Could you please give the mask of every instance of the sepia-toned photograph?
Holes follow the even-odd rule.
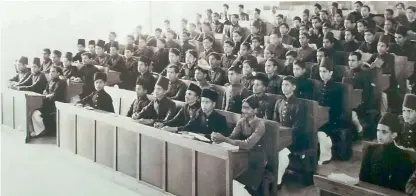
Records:
[[[1,1],[0,63],[1,83],[1,176],[0,195],[11,196],[287,196],[416,196],[416,1],[153,1],[126,0],[98,1]]]

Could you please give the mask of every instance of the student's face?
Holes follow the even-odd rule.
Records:
[[[308,14],[304,13],[303,13],[302,17],[302,21],[306,21],[310,19],[309,18]]]
[[[276,16],[276,21],[279,25],[280,24],[284,22],[282,17],[278,16]]]
[[[95,53],[95,45],[90,45],[88,46],[89,52],[94,53]]]
[[[146,41],[142,39],[139,39],[138,42],[138,46],[141,50],[142,49],[146,46]]]
[[[77,45],[78,51],[81,52],[85,50],[85,47],[82,45]]]
[[[37,64],[33,64],[31,68],[31,72],[33,73],[37,73],[40,72],[40,66],[36,65]]]
[[[101,91],[100,90],[104,89],[105,82],[103,80],[99,79],[94,81],[94,86],[97,91]]]
[[[82,58],[82,60],[83,64],[87,65],[92,64],[92,61],[91,63],[92,59],[89,59],[87,55],[83,55]]]
[[[347,42],[352,41],[353,41],[354,37],[352,35],[350,31],[345,31],[345,39]]]
[[[309,43],[309,39],[304,35],[302,34],[300,35],[299,36],[299,42],[301,46],[304,46],[308,44]]]
[[[133,38],[129,36],[126,38],[127,44],[133,44],[134,43],[134,39],[131,39]]]
[[[257,39],[253,39],[255,40],[252,40],[252,47],[255,48],[260,47],[260,43]]]
[[[412,21],[415,17],[415,11],[414,13],[411,9],[407,9],[406,11],[406,15],[409,21]]]
[[[387,144],[393,142],[394,139],[397,135],[397,133],[392,132],[392,130],[387,126],[382,124],[378,124],[377,129],[377,142],[381,144]]]
[[[212,48],[213,43],[211,42],[207,39],[206,39],[204,40],[203,41],[203,45],[204,49],[208,49]]]
[[[231,83],[239,83],[240,81],[241,74],[237,73],[234,71],[228,71],[228,79],[230,82]]]
[[[158,99],[162,99],[164,96],[166,92],[167,91],[160,86],[159,85],[155,85],[154,92],[156,98]]]
[[[275,74],[277,70],[277,66],[274,66],[272,62],[270,61],[266,61],[265,66],[265,73],[269,75]]]
[[[235,24],[236,22],[237,24],[238,20],[235,16],[231,16],[231,22]]]
[[[118,53],[118,49],[115,47],[110,47],[110,55],[113,56],[117,55]]]
[[[233,47],[229,44],[224,44],[224,53],[229,54],[231,54],[233,50]]]
[[[312,27],[315,29],[319,28],[320,26],[321,28],[321,21],[320,23],[317,19],[313,19],[312,22]]]
[[[178,58],[180,58],[175,54],[171,52],[169,52],[169,62],[172,63],[177,63],[178,62]]]
[[[292,93],[293,93],[293,92],[296,88],[297,87],[288,81],[287,80],[283,80],[282,85],[282,91],[284,95],[288,95]]]
[[[354,4],[354,8],[356,12],[361,12],[361,6],[358,4]]]
[[[201,108],[204,113],[208,113],[214,110],[215,106],[215,102],[214,102],[210,99],[203,97],[201,99]]]
[[[22,70],[26,69],[26,66],[23,64],[19,62],[17,64],[17,69],[20,71],[24,71]]]
[[[133,56],[133,52],[129,50],[125,50],[124,53],[127,58],[131,58]]]
[[[278,36],[275,34],[271,34],[269,38],[270,43],[273,44],[278,45],[280,42]]]
[[[164,24],[165,29],[171,28],[170,27],[170,23],[166,22]]]
[[[396,9],[397,13],[402,14],[406,13],[405,12],[404,8],[402,6],[398,5],[397,7],[396,5]]]
[[[196,81],[205,81],[206,77],[204,73],[203,72],[199,70],[195,70],[195,75],[194,76]]]
[[[279,28],[280,33],[283,35],[287,35],[288,31],[288,30],[285,25],[281,25]]]
[[[361,33],[365,31],[366,29],[367,28],[363,25],[364,24],[360,22],[358,23],[357,24],[357,31]]]
[[[319,70],[319,74],[321,78],[323,81],[327,81],[331,79],[333,72],[334,71],[330,71],[324,67],[320,67]]]
[[[328,15],[324,12],[320,12],[320,19],[323,20],[327,20],[328,19]]]
[[[302,68],[298,65],[294,64],[293,67],[293,72],[295,77],[297,78],[302,76],[306,71],[307,70]]]
[[[366,32],[365,31],[364,38],[367,43],[372,43],[374,40],[374,35],[372,33]]]
[[[169,32],[165,35],[167,35],[167,39],[170,40],[174,39],[174,34],[171,32]]]
[[[184,41],[188,41],[190,39],[188,35],[186,34],[182,34],[181,36],[181,40]]]
[[[339,23],[341,23],[343,20],[343,16],[342,18],[340,14],[335,14],[335,21]]]
[[[223,6],[223,11],[226,12],[228,11],[228,8],[225,6]]]
[[[264,50],[263,57],[266,59],[272,58],[273,54],[268,50]]]
[[[294,20],[293,23],[294,27],[299,28],[300,24],[301,24],[299,20]]]
[[[110,41],[114,41],[116,37],[114,34],[109,34],[109,39]]]
[[[258,12],[254,12],[254,17],[255,19],[259,19],[260,18],[260,14]]]
[[[67,58],[63,58],[63,64],[66,68],[67,67],[71,66],[71,60],[70,62]]]
[[[241,45],[240,48],[240,53],[243,57],[244,56],[248,55],[248,51],[249,52],[246,46]]]
[[[319,14],[320,10],[318,7],[314,6],[314,12],[317,16]]]
[[[317,60],[317,62],[321,62],[322,60],[325,56],[324,57],[324,52],[317,52],[316,58]]]
[[[385,21],[384,30],[389,31],[391,31],[393,28],[393,23],[392,25],[391,21]]]
[[[61,57],[55,54],[53,54],[52,59],[54,63],[60,62],[60,59]]]
[[[219,66],[219,60],[218,60],[212,55],[211,56],[210,55],[208,59],[209,65],[212,67],[210,68],[215,68]]]
[[[295,60],[295,58],[293,56],[289,55],[287,57],[286,55],[286,60],[288,64],[292,64]]]
[[[188,52],[185,54],[185,61],[187,64],[191,64],[195,62],[196,58],[191,54]]]
[[[382,42],[378,42],[377,46],[377,50],[378,52],[383,54],[387,52],[388,48],[387,44]]]
[[[361,14],[363,18],[364,16],[364,18],[368,16],[369,15],[369,11],[366,7],[362,7],[361,10]]]
[[[245,76],[246,74],[246,76],[252,73],[252,69],[250,65],[247,63],[243,63],[242,71]]]
[[[53,79],[58,78],[60,74],[58,72],[56,69],[57,68],[51,68],[49,74],[51,79]]]
[[[330,47],[331,49],[333,45],[330,40],[326,39],[323,39],[323,47],[329,49]]]
[[[349,20],[344,20],[344,26],[346,29],[350,29],[354,28],[354,27],[353,23]]]
[[[299,33],[300,35],[304,33],[308,33],[308,31],[306,27],[305,26],[301,26],[299,29]]]
[[[255,94],[264,93],[266,90],[266,86],[264,86],[262,82],[259,80],[254,80],[253,83],[253,93]]]
[[[237,33],[233,33],[233,39],[234,43],[242,41],[241,40],[242,36]]]
[[[50,58],[50,54],[48,54],[48,53],[43,51],[42,54],[43,59],[49,59]]]
[[[253,26],[251,26],[251,30],[250,28],[252,34],[256,34],[260,31],[259,30],[257,27]]]
[[[214,21],[218,21],[219,19],[219,15],[213,14],[212,13],[212,17]]]
[[[143,62],[142,61],[138,61],[138,70],[140,73],[144,73],[148,71],[148,66],[145,66],[147,65]]]
[[[188,90],[187,90],[185,94],[185,103],[189,104],[194,103],[198,100],[198,96],[197,95],[194,91]]]
[[[348,65],[350,69],[354,69],[358,67],[360,65],[360,61],[358,61],[357,56],[353,55],[350,55],[348,58]]]
[[[321,28],[323,29],[322,30],[323,34],[325,34],[331,31],[331,29],[325,26]]]
[[[97,55],[101,55],[105,53],[104,52],[103,48],[102,48],[98,46],[97,47],[96,45],[95,50],[97,54]]]
[[[136,85],[135,90],[138,97],[142,97],[146,95],[147,91],[147,90],[144,89],[142,85]]]
[[[390,12],[386,10],[384,13],[385,20],[386,19],[392,19],[393,17],[393,16]]]
[[[403,45],[406,40],[406,39],[403,35],[399,34],[395,34],[395,40],[397,44],[402,45]]]
[[[158,40],[157,41],[157,48],[161,49],[166,47],[165,46],[165,45],[162,41]]]
[[[249,104],[247,102],[243,102],[241,112],[242,112],[242,116],[245,117],[251,117],[255,115],[256,114],[255,109],[251,108]]]
[[[402,112],[403,117],[405,122],[411,124],[412,124],[416,123],[416,111],[409,108],[403,107]]]
[[[178,75],[175,71],[175,68],[168,68],[167,71],[167,75],[166,73],[167,78],[171,81],[175,81],[177,79]]]
[[[161,36],[161,32],[159,31],[155,31],[155,36],[156,38],[160,38]]]

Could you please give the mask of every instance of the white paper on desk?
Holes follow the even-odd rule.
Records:
[[[233,151],[237,151],[239,150],[239,146],[232,145],[228,143],[224,142],[220,143],[215,145],[217,145],[228,149],[229,150]]]
[[[328,179],[339,182],[344,183],[350,185],[355,185],[359,183],[359,179],[354,178],[347,175],[343,173],[330,173],[332,174],[328,175]]]
[[[207,142],[209,142],[212,141],[207,138],[198,134],[194,133],[189,133],[187,134],[199,140]]]

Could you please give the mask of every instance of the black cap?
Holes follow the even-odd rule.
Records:
[[[65,57],[66,58],[70,61],[74,60],[73,59],[73,54],[70,52],[66,52]]]
[[[143,55],[144,56],[140,56],[138,60],[139,61],[145,63],[148,67],[150,65],[151,61],[149,58]]]
[[[101,79],[102,80],[105,82],[107,81],[107,74],[103,72],[96,72],[94,75],[94,81]]]
[[[403,36],[407,36],[407,32],[409,30],[404,26],[398,26],[395,33]]]
[[[95,40],[90,40],[89,43],[89,45],[94,45],[95,47]]]
[[[22,56],[21,58],[20,56],[19,62],[23,64],[23,65],[27,65],[28,63],[28,58],[24,56]],[[40,60],[39,63],[40,65]]]
[[[41,65],[40,58],[36,57],[33,59],[33,64],[35,64],[39,66]]]
[[[54,54],[60,57],[62,56],[62,52],[61,52],[58,50],[54,50],[53,53]]]
[[[77,44],[79,45],[83,45],[81,46],[85,47],[85,39],[78,39],[78,40]]]
[[[110,47],[115,47],[118,51],[119,47],[119,43],[116,41],[114,41],[110,43]]]
[[[257,72],[254,77],[253,80],[259,80],[265,85],[263,86],[268,86],[268,85],[270,81],[270,80],[264,73],[258,72]]]
[[[215,91],[208,88],[204,88],[202,91],[201,97],[204,97],[209,99],[214,102],[217,102],[218,97],[218,93]]]
[[[157,85],[161,87],[165,90],[167,90],[169,85],[169,81],[170,83],[169,79],[163,76],[160,76],[155,85]]]
[[[201,96],[201,91],[202,91],[200,87],[197,85],[193,83],[190,83],[190,84],[187,89],[188,90],[195,92],[197,96]]]
[[[96,46],[98,46],[102,48],[106,47],[105,46],[105,41],[99,39],[98,41],[97,39],[97,43]]]
[[[378,123],[389,127],[392,132],[398,132],[400,128],[400,124],[399,121],[398,116],[390,113],[385,113],[381,118]]]

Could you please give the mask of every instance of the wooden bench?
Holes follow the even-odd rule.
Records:
[[[344,91],[344,95],[343,99],[344,105],[344,112],[346,119],[347,120],[351,120],[351,114],[353,109],[358,107],[359,104],[362,103],[363,99],[362,96],[363,90],[361,89],[355,89],[353,88],[352,79],[350,78],[345,78],[344,76],[342,83]]]

